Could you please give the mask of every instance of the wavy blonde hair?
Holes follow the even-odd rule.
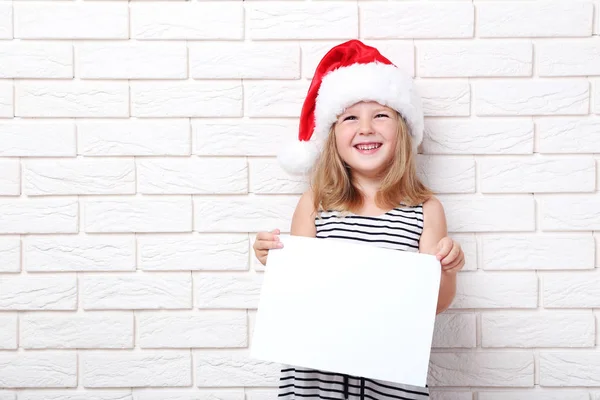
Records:
[[[311,182],[315,210],[331,210],[355,212],[362,207],[364,200],[362,193],[353,183],[351,170],[344,162],[339,155],[336,144],[334,123],[330,130],[325,145],[312,173]],[[392,209],[401,205],[414,206],[426,201],[432,196],[432,191],[421,182],[416,174],[415,155],[412,149],[412,141],[406,121],[396,112],[398,121],[397,140],[394,155],[381,180],[381,186],[376,195],[375,201],[377,206],[383,209]]]

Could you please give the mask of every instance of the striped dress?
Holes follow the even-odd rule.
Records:
[[[351,241],[357,241],[396,250],[417,252],[423,227],[423,206],[421,205],[398,207],[386,213],[371,217],[360,216],[352,213],[343,213],[336,211],[321,211],[315,220],[317,238],[332,238]],[[395,400],[399,399],[418,400],[430,398],[428,387],[417,387],[324,371],[320,371],[290,366],[282,366],[278,398],[291,400],[309,398],[331,400]]]

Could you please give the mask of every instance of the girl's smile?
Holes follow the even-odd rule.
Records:
[[[356,148],[359,153],[366,155],[373,154],[378,151],[381,147],[383,143],[377,142],[364,142],[366,143],[361,143],[353,146]]]

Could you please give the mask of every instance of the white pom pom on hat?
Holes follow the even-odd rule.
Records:
[[[298,137],[290,143],[286,143],[278,156],[278,160],[283,169],[292,175],[305,175],[310,172],[320,154],[332,125],[346,108],[362,101],[374,101],[398,111],[407,123],[415,150],[422,141],[424,124],[422,104],[411,77],[395,66],[375,48],[364,44],[358,40],[351,40],[332,48],[323,58],[317,67],[302,108]]]

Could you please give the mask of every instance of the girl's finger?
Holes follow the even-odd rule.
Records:
[[[279,248],[283,247],[283,244],[279,241],[260,241],[258,245],[259,246],[258,248],[262,250],[266,250]]]
[[[443,266],[443,270],[446,271],[450,271],[454,269],[460,270],[463,267],[464,263],[464,257],[459,257],[450,264],[445,266]]]
[[[442,261],[442,265],[447,265],[453,263],[457,258],[460,254],[460,248],[458,245],[454,245],[448,254]]]
[[[438,244],[438,250],[436,255],[439,261],[443,259],[447,256],[451,249],[453,245],[453,241],[448,238],[442,238]]]

